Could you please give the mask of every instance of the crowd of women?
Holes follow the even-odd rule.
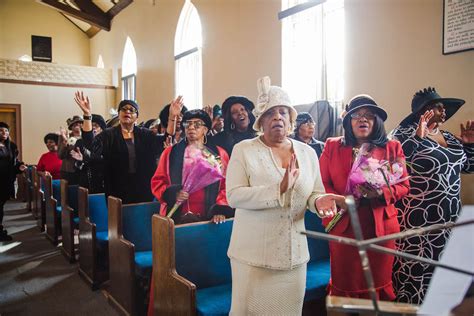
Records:
[[[149,120],[143,127],[137,124],[141,108],[134,100],[124,100],[119,103],[115,127],[108,127],[102,116],[93,114],[91,101],[79,91],[74,99],[83,113],[67,120],[68,131],[61,129],[60,134],[50,133],[43,138],[49,152],[41,156],[37,169],[88,188],[93,192],[100,192],[121,198],[124,204],[158,200],[161,204],[161,214],[166,215],[178,205],[172,216],[176,223],[210,220],[216,224],[235,216],[229,252],[233,277],[231,314],[300,314],[303,302],[306,276],[306,263],[309,259],[306,237],[298,233],[304,229],[304,213],[308,210],[316,212],[331,235],[354,238],[349,216],[345,214],[345,195],[354,194],[364,237],[368,239],[433,224],[455,222],[461,211],[460,189],[460,173],[474,173],[474,122],[468,121],[456,135],[442,129],[443,124],[465,103],[460,99],[441,97],[434,88],[426,88],[415,93],[411,106],[411,112],[388,136],[384,124],[389,114],[369,95],[357,95],[349,101],[343,115],[344,136],[326,139],[325,143],[313,138],[315,121],[308,113],[297,113],[287,93],[279,87],[271,86],[269,77],[258,80],[258,98],[256,105],[244,96],[230,96],[219,106],[187,111],[180,96],[164,107],[157,119]],[[368,251],[378,299],[421,304],[433,273],[433,267],[427,264]],[[330,295],[363,298],[369,298],[357,248],[330,241],[331,275],[328,291]],[[182,169],[197,151],[213,157],[218,162],[224,176],[201,189],[191,192],[183,185],[185,174]],[[395,241],[386,241],[383,246],[438,261],[451,230],[445,230]],[[2,181],[11,188],[16,174],[26,168],[17,158],[17,151],[8,134],[9,126],[0,122],[0,169]],[[1,190],[0,225],[3,214],[3,206],[13,190]],[[10,237],[1,225],[0,235],[3,241]],[[384,182],[374,180],[381,174]],[[355,175],[364,178],[355,183]]]

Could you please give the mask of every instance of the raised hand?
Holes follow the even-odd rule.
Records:
[[[331,217],[337,214],[338,208],[341,209],[346,210],[347,206],[345,202],[345,197],[341,195],[331,194],[325,194],[315,200],[315,206],[318,212],[321,217]]]
[[[428,123],[434,115],[434,114],[433,110],[428,110],[422,115],[421,115],[418,126],[415,134],[421,138],[425,138],[427,135],[430,129],[434,128],[435,123],[432,123],[431,126],[428,126]]]
[[[60,133],[59,133],[61,140],[59,141],[61,141],[65,144],[66,144],[68,139],[67,130],[61,126],[60,129]]]
[[[467,144],[473,144],[474,142],[474,121],[470,120],[467,120],[465,127],[462,123],[460,124],[461,130],[461,134],[458,138],[462,143]]]
[[[91,115],[91,106],[88,96],[84,97],[84,95],[82,91],[76,91],[74,101],[75,99],[76,104],[80,107],[83,112],[84,115]]]
[[[204,107],[203,110],[208,114],[211,119],[212,122],[213,120],[213,107],[210,105],[208,105]]]
[[[291,157],[290,162],[287,168],[286,169],[285,174],[280,184],[280,194],[284,193],[289,189],[293,187],[299,175],[299,170],[296,166],[296,156],[293,154]]]
[[[170,107],[169,115],[169,119],[176,119],[176,117],[180,115],[181,112],[184,105],[182,96],[178,96],[176,99],[171,102]]]
[[[83,161],[83,156],[80,150],[81,149],[77,147],[70,151],[70,153],[72,158],[78,161]]]

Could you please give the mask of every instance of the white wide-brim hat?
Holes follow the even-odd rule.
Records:
[[[297,113],[293,106],[291,104],[290,99],[287,93],[281,87],[275,86],[271,86],[271,81],[269,77],[265,76],[257,80],[258,96],[258,100],[256,105],[252,112],[256,119],[253,126],[253,130],[262,132],[261,125],[261,118],[263,114],[272,108],[278,106],[284,106],[289,108],[290,114],[290,120],[292,127],[296,121]]]

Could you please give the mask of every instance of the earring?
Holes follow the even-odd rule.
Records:
[[[208,143],[207,142],[207,135],[204,135],[204,144]]]
[[[233,130],[235,129],[235,124],[232,122],[230,126],[230,129]]]

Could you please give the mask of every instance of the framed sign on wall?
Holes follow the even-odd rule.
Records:
[[[443,0],[443,53],[444,55],[466,51],[474,49],[474,0]]]
[[[51,37],[48,37],[32,35],[32,57],[33,61],[37,61],[50,62],[52,61],[52,41]]]

